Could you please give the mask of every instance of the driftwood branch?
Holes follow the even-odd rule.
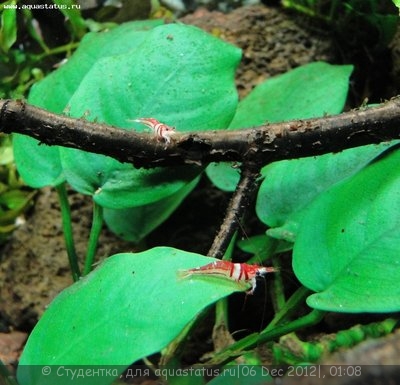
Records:
[[[330,152],[338,152],[348,148],[400,138],[400,98],[397,97],[377,107],[347,112],[339,115],[313,119],[291,121],[273,124],[267,124],[257,127],[231,131],[178,132],[171,143],[167,145],[148,134],[120,129],[110,126],[85,121],[51,113],[29,105],[21,101],[0,100],[0,133],[18,133],[31,136],[48,145],[61,145],[110,156],[122,162],[132,163],[136,167],[152,167],[188,164],[206,164],[210,162],[227,161],[250,162],[264,164],[279,160],[319,155]]]
[[[260,183],[259,178],[259,168],[255,169],[250,165],[244,164],[242,167],[241,178],[227,208],[225,217],[209,251],[207,255],[216,258],[222,258],[235,232],[239,226],[239,222],[243,217],[254,198],[258,189]]]

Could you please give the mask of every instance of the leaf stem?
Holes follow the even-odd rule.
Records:
[[[272,256],[272,264],[276,271],[274,278],[272,282],[273,286],[272,290],[273,298],[273,305],[276,314],[280,310],[285,307],[286,303],[284,288],[281,269],[281,257],[276,254]]]
[[[289,323],[277,327],[271,330],[264,330],[261,334],[254,333],[233,344],[227,348],[220,352],[215,354],[213,358],[206,363],[206,365],[222,365],[243,354],[244,351],[254,348],[259,344],[275,340],[280,337],[294,331],[314,325],[320,322],[325,314],[325,312],[317,310],[313,310],[308,314]]]
[[[78,281],[81,275],[74,241],[73,236],[71,214],[65,182],[55,186],[56,192],[57,190],[61,210],[63,231],[66,247],[68,257],[72,275],[74,282]]]
[[[83,275],[87,275],[91,271],[98,244],[98,240],[100,235],[103,224],[103,208],[95,202],[93,202],[93,217],[92,224],[85,261],[84,272],[83,270]]]
[[[262,333],[266,332],[271,330],[279,324],[282,324],[286,320],[297,310],[299,305],[304,302],[305,298],[312,292],[303,286],[302,286],[291,296],[285,304],[275,315],[273,319],[269,324],[263,331]]]
[[[42,53],[38,55],[33,56],[34,61],[40,61],[49,56],[56,55],[61,53],[70,52],[75,49],[79,46],[79,45],[78,41],[77,43],[70,43],[50,49],[49,49]]]

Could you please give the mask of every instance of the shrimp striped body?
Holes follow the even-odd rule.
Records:
[[[153,118],[139,118],[141,119],[137,119],[133,120],[133,121],[141,123],[147,126],[147,127],[151,128],[158,140],[163,139],[168,144],[170,143],[171,139],[171,135],[175,134],[175,128],[167,125],[158,121],[157,119]]]
[[[269,273],[277,271],[272,267],[265,267],[257,265],[251,265],[244,263],[233,263],[229,261],[215,261],[215,262],[196,268],[181,271],[179,274],[183,278],[195,275],[201,275],[220,276],[239,282],[251,283],[251,289],[246,293],[253,294],[256,287],[256,276],[263,276]]]

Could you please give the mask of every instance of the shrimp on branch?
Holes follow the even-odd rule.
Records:
[[[157,119],[153,118],[138,118],[140,119],[135,119],[131,121],[142,123],[151,129],[159,141],[160,140],[165,140],[166,143],[169,144],[171,140],[171,136],[175,134],[176,133],[175,128],[167,125],[158,121]]]

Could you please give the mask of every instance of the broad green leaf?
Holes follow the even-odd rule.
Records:
[[[326,114],[336,114],[341,112],[346,101],[349,83],[349,78],[353,69],[352,65],[332,65],[322,62],[315,62],[297,68],[282,75],[271,78],[259,85],[245,98],[240,102],[234,118],[228,129],[236,129],[254,126],[269,122],[270,123],[295,119],[304,119],[322,116]]]
[[[328,114],[337,114],[341,112],[346,101],[350,77],[353,67],[349,65],[332,65],[322,62],[315,62],[295,69],[284,74],[271,78],[254,88],[252,92],[239,103],[235,116],[228,129],[237,129],[260,125],[268,122],[271,123],[296,119],[304,119],[318,117]],[[227,191],[234,191],[239,178],[237,170],[230,170],[227,166],[219,165],[214,166],[210,165],[207,169],[207,174],[216,186],[223,185]]]
[[[65,180],[61,164],[58,146],[53,146],[41,145],[39,141],[30,137],[18,134],[13,134],[13,143],[14,157],[19,172],[22,178],[27,185],[34,188],[41,188],[45,186],[57,186]]]
[[[62,113],[66,107],[68,102],[92,66],[102,58],[130,52],[143,42],[149,30],[163,23],[161,20],[152,20],[150,21],[136,21],[123,24],[111,30],[97,33],[89,33],[84,36],[76,52],[57,70],[50,74],[44,79],[33,86],[30,93],[28,101],[36,106],[44,108],[55,113]]]
[[[168,218],[172,213],[180,204],[187,195],[191,192],[198,182],[199,178],[195,178],[194,180],[186,185],[174,195],[160,200],[152,204],[144,205],[137,207],[115,210],[106,208],[104,211],[104,219],[109,229],[113,231],[117,235],[123,239],[137,243]]]
[[[379,156],[359,173],[326,191],[309,206],[301,224],[294,247],[293,264],[295,274],[302,284],[317,293],[308,298],[307,303],[312,307],[323,310],[342,312],[396,312],[400,310],[400,235],[398,231],[400,220],[398,213],[400,205],[400,176],[398,167],[400,160],[400,152],[397,145]]]
[[[80,117],[87,113],[87,118],[130,129],[134,126],[138,130],[143,130],[143,125],[128,121],[140,117],[153,117],[182,131],[212,128],[226,128],[231,120],[237,105],[237,93],[233,81],[235,68],[240,58],[240,50],[233,46],[229,45],[197,28],[189,26],[172,24],[158,27],[148,32],[145,40],[134,52],[105,58],[97,62],[82,81],[77,91],[70,100],[70,114],[75,117]],[[117,209],[152,203],[171,195],[179,190],[200,172],[199,168],[188,166],[172,169],[135,170],[130,164],[122,164],[110,158],[71,149],[63,148],[61,152],[62,164],[68,181],[77,191],[93,194],[96,202],[102,206]]]
[[[133,22],[124,24],[107,32],[95,33],[88,33],[82,40],[77,50],[65,64],[32,87],[28,100],[29,103],[55,113],[62,113],[71,97],[78,87],[84,77],[93,65],[102,57],[129,52],[141,43],[146,35],[146,31],[163,22],[157,21],[146,21],[144,22]],[[35,139],[14,133],[13,141],[16,164],[23,179],[29,186],[37,188],[49,185],[54,186],[59,184],[65,180],[62,170],[58,146],[45,146]]]
[[[60,149],[63,171],[69,184],[80,193],[91,195],[96,203],[103,207],[113,209],[125,209],[154,203],[177,192],[199,175],[199,169],[195,167],[174,167],[167,171],[163,169],[136,169],[130,164],[123,164],[107,156],[93,154],[73,149],[65,149]]]
[[[264,178],[259,190],[256,205],[256,210],[258,218],[273,229],[268,230],[268,234],[276,238],[293,242],[298,230],[298,224],[304,214],[302,210],[319,195],[336,183],[353,175],[367,165],[369,161],[388,148],[393,143],[383,143],[378,145],[372,145],[346,150],[339,153],[293,160],[275,162],[265,167],[262,171]]]
[[[178,24],[170,24],[157,27],[146,33],[145,38],[136,49],[126,53],[106,57],[96,62],[80,84],[78,89],[69,102],[70,108],[70,115],[80,117],[84,115],[91,120],[104,121],[110,124],[129,129],[143,130],[143,125],[128,120],[152,116],[183,131],[190,131],[204,129],[226,128],[232,119],[237,106],[237,92],[234,85],[234,72],[241,56],[239,49],[218,39],[195,27]]]
[[[70,377],[57,377],[54,369],[53,375],[42,376],[41,365],[106,365],[118,365],[119,373],[133,362],[157,352],[169,344],[200,311],[212,303],[236,291],[245,289],[235,282],[225,279],[187,279],[178,278],[178,270],[196,267],[215,261],[215,259],[167,247],[160,247],[136,254],[128,253],[114,255],[103,262],[97,269],[58,295],[48,308],[31,334],[21,357],[17,374],[20,385],[47,384],[62,384],[72,382]],[[112,379],[105,377],[87,377],[82,379],[76,378],[73,383],[96,384],[110,384]]]

